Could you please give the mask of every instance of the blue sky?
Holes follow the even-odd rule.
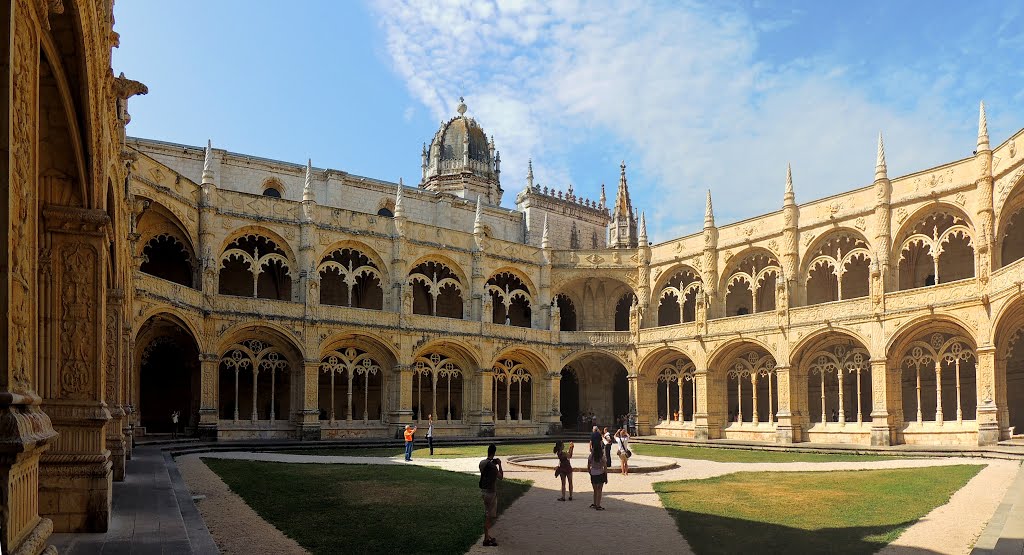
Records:
[[[993,146],[1024,126],[1024,4],[1017,2],[578,2],[532,3],[515,0],[385,1],[208,2],[120,0],[115,6],[116,30],[122,35],[113,68],[149,85],[150,94],[132,99],[130,135],[198,145],[210,137],[219,148],[298,163],[311,156],[315,165],[392,181],[419,182],[420,147],[453,112],[460,94],[502,152],[504,206],[511,207],[524,182],[526,159],[532,156],[537,182],[597,199],[602,181],[613,199],[620,160],[626,160],[633,204],[646,212],[653,241],[663,241],[698,230],[703,219],[704,190],[712,189],[719,225],[777,209],[781,204],[787,162],[792,163],[798,203],[866,185],[872,181],[876,134],[884,132],[890,177],[969,156],[975,145],[979,99],[985,101]]]

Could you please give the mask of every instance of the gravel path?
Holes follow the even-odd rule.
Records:
[[[197,455],[188,455],[177,458],[176,462],[189,489],[193,495],[203,495],[207,497],[196,504],[219,549],[226,554],[252,554],[259,553],[292,554],[308,554],[306,550],[275,527],[263,519],[224,483],[217,474],[208,468]]]
[[[607,510],[600,512],[590,509],[592,490],[587,473],[574,473],[576,493],[572,502],[559,502],[560,482],[550,470],[541,471],[505,464],[506,476],[534,481],[534,486],[499,518],[491,533],[498,538],[502,552],[533,553],[557,550],[576,552],[606,552],[614,549],[612,538],[632,551],[651,553],[693,553],[651,487],[655,482],[708,478],[738,472],[785,471],[846,471],[979,464],[988,465],[947,503],[933,510],[882,552],[888,555],[919,553],[923,550],[938,553],[967,554],[991,517],[1021,465],[1016,461],[963,458],[933,458],[856,462],[798,463],[722,463],[700,460],[676,459],[679,468],[647,474],[610,475],[602,504]],[[194,493],[216,492],[198,505],[219,545],[230,540],[222,537],[241,529],[254,530],[250,537],[276,534],[276,541],[292,542],[289,547],[274,551],[282,553],[302,552],[298,546],[256,515],[196,458],[182,471]],[[270,453],[224,452],[203,454],[207,458],[239,459],[312,464],[411,464],[476,474],[479,458],[435,459],[420,458],[408,463],[397,457],[312,456]],[[224,508],[215,510],[210,497],[223,498]],[[469,553],[495,552],[477,543]],[[242,544],[268,545],[262,539]],[[261,527],[248,523],[251,518],[260,521]],[[210,521],[212,511],[220,521]]]

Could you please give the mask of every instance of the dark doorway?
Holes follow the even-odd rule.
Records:
[[[613,410],[616,418],[630,412],[629,399],[629,385],[626,370],[620,366],[615,372],[613,380]]]
[[[561,421],[564,430],[578,430],[580,412],[579,407],[579,383],[575,370],[571,367],[567,366],[561,370],[560,399],[559,403],[561,414]]]
[[[200,401],[200,376],[198,351],[194,342],[188,334],[172,323],[150,321],[155,329],[143,331],[152,338],[143,347],[140,369],[139,399],[140,423],[146,429],[146,433],[169,433],[173,432],[172,412],[179,412],[178,433],[196,430]]]

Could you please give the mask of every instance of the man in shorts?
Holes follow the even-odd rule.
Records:
[[[498,480],[503,479],[503,471],[500,459],[495,458],[496,444],[489,444],[487,452],[487,458],[478,463],[481,474],[479,485],[485,511],[485,518],[483,546],[498,546],[494,537],[490,535],[490,529],[497,515],[497,492],[496,485]]]

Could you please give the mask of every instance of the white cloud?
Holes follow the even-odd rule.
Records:
[[[574,181],[573,175],[597,173],[570,167],[569,154],[586,139],[604,135],[622,150],[621,157],[637,161],[642,179],[631,178],[634,205],[647,209],[652,234],[658,241],[694,231],[703,217],[703,190],[712,188],[720,224],[777,209],[781,204],[786,162],[793,162],[798,200],[808,200],[870,183],[873,173],[875,135],[884,130],[892,173],[921,169],[970,152],[973,137],[955,136],[939,103],[913,101],[896,110],[871,97],[870,86],[854,87],[848,68],[825,59],[803,58],[772,66],[757,58],[759,28],[744,14],[689,3],[654,5],[635,3],[559,2],[546,6],[507,0],[426,1],[390,0],[377,6],[395,68],[412,92],[438,120],[451,117],[457,97],[464,94],[472,112],[495,138],[502,155],[505,189],[514,191],[521,186],[527,158],[532,156],[538,180],[562,188],[571,180],[584,195],[597,197],[599,184]],[[907,70],[906,79],[938,91],[953,83]],[[603,173],[611,180],[617,169],[604,159],[591,162],[610,165]],[[869,85],[881,87],[888,76],[880,75]]]

